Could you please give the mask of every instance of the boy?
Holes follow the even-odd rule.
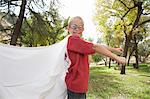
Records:
[[[84,23],[81,17],[77,16],[75,17],[74,17],[69,21],[67,29],[70,34],[71,34],[69,38],[68,37],[68,41],[67,48],[68,56],[71,62],[71,64],[66,75],[65,79],[67,87],[67,89],[68,99],[86,99],[86,93],[88,90],[89,71],[88,55],[96,52],[100,54],[104,55],[111,58],[115,60],[119,63],[121,64],[125,64],[126,62],[125,58],[124,57],[120,57],[116,55],[111,52],[112,51],[120,52],[120,54],[123,50],[120,48],[108,48],[101,45],[94,44],[90,42],[88,42],[80,38],[81,35],[84,29]]]

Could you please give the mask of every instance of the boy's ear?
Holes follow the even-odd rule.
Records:
[[[83,26],[83,30],[84,32],[84,28]]]

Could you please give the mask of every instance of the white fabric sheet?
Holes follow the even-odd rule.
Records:
[[[66,97],[66,87],[64,79],[65,78],[65,74],[67,70],[67,66],[70,64],[67,64],[69,60],[65,61],[65,56],[66,48],[68,37],[65,38],[65,39],[60,42],[50,46],[44,47],[31,47],[33,48],[25,47],[19,47],[2,44],[0,44],[0,99],[65,99]]]

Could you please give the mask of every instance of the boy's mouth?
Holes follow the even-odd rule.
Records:
[[[72,33],[75,34],[79,34],[80,35],[82,33],[74,32]]]
[[[82,33],[73,32],[74,35],[80,36],[81,34]]]

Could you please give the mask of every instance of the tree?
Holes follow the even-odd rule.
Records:
[[[54,15],[59,13],[57,11],[56,9],[55,11],[51,12],[51,14],[48,12],[43,13],[43,15],[39,14],[40,13],[33,12],[33,13],[30,18],[27,19],[29,20],[25,20],[24,23],[22,30],[23,31],[22,35],[20,39],[22,40],[20,41],[24,43],[25,44],[29,44],[26,46],[40,46],[44,45],[44,46],[53,44],[63,39],[66,35],[65,33],[64,35],[64,29],[67,25],[68,21],[68,19],[64,20],[63,21],[59,15]]]
[[[150,39],[146,40],[143,41],[143,42],[139,44],[139,53],[140,61],[143,63],[145,63],[146,60],[150,54]]]
[[[11,37],[11,41],[10,44],[12,45],[16,45],[17,40],[19,35],[20,35],[22,23],[23,21],[25,11],[25,7],[27,2],[26,0],[22,0],[22,2],[19,15],[14,29],[13,33]],[[8,3],[9,5],[9,2]]]
[[[129,53],[128,64],[126,65],[129,65],[130,58],[132,55],[133,53],[136,59],[136,64],[135,65],[137,66],[134,66],[138,68],[138,63],[139,59],[138,58],[138,48],[139,50],[138,45],[141,41],[146,39],[149,35],[149,30],[150,26],[149,23],[145,23],[147,24],[143,24],[142,26],[139,26],[137,30],[135,30],[133,31],[138,33],[134,33],[133,38],[130,43],[130,45],[131,45],[129,49]],[[146,18],[145,16],[144,18]]]
[[[110,7],[111,3],[112,2],[108,2],[108,3],[104,0],[97,0],[97,4],[96,11],[97,9],[96,19],[100,24],[97,25],[106,24],[109,20],[113,19],[113,24],[114,29],[113,31],[117,33],[123,33],[124,35],[124,45],[125,43],[124,52],[124,57],[127,57],[128,50],[131,44],[130,43],[134,36],[134,34],[138,33],[140,33],[135,31],[139,29],[139,27],[146,23],[150,21],[149,16],[149,3],[150,1],[148,0],[138,1],[140,0],[115,0],[112,7],[111,5]],[[121,74],[125,74],[125,65],[123,65],[121,69]],[[104,20],[105,18],[105,21],[102,21],[100,20]],[[99,26],[100,28],[103,26]],[[146,18],[143,18],[144,17]]]
[[[36,36],[34,34],[34,38],[36,37],[38,38],[40,37],[37,35],[41,35],[42,38],[41,40],[46,41],[46,42],[49,40],[49,42],[51,42],[50,44],[57,42],[59,34],[60,33],[62,33],[64,28],[66,25],[66,20],[62,19],[59,17],[58,8],[58,4],[59,4],[57,0],[52,0],[48,1],[42,0],[30,0],[32,1],[24,0],[19,1],[17,0],[12,0],[8,1],[6,0],[2,0],[1,6],[4,8],[8,7],[7,10],[2,9],[1,11],[5,12],[7,14],[2,17],[3,18],[9,14],[11,15],[13,14],[17,16],[19,17],[18,18],[16,22],[15,21],[13,32],[11,36],[11,40],[10,44],[12,45],[16,45],[18,43],[20,44],[23,39],[24,36],[30,35],[29,39],[30,38],[31,39],[33,36],[31,33],[37,34]],[[31,30],[28,35],[27,33],[26,35],[27,31],[25,32],[24,33],[23,29],[22,24],[27,24],[26,25],[27,28]],[[13,9],[17,10],[17,6],[18,8],[20,5],[20,10],[19,15],[17,15]],[[31,23],[28,24],[28,17],[31,22]],[[50,40],[46,36],[46,35],[52,39],[53,37],[53,40]],[[41,27],[42,27],[42,29],[38,28],[37,24]],[[50,31],[49,25],[50,26],[52,26]],[[63,38],[59,37],[60,40]],[[47,41],[46,40],[42,40],[44,39],[47,39]],[[42,42],[41,46],[43,44]],[[43,25],[44,25],[46,26],[42,26]],[[53,31],[53,35],[52,33]],[[30,36],[32,35],[32,37]],[[35,39],[34,41],[36,41]],[[35,29],[36,28],[38,29]],[[43,33],[44,32],[46,33]],[[49,32],[51,33],[48,33]],[[46,38],[43,38],[44,37]]]

